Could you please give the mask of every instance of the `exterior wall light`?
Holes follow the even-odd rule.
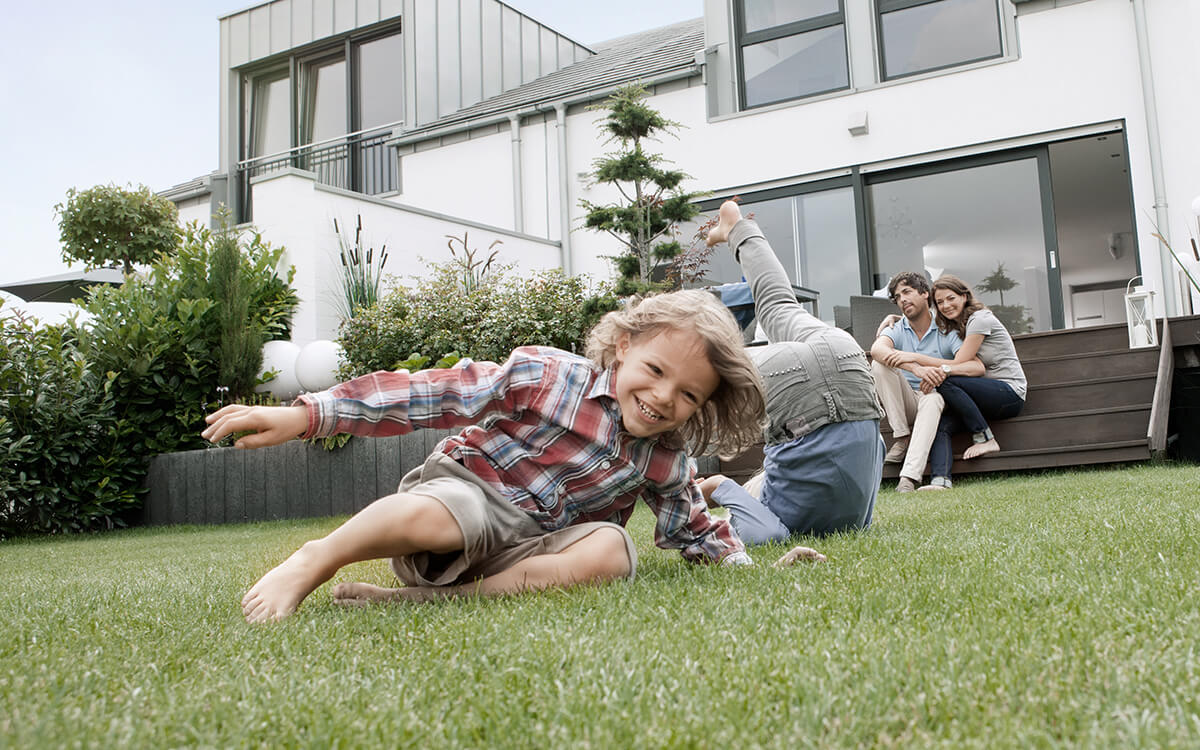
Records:
[[[1134,286],[1134,282],[1143,278],[1136,275],[1127,285],[1126,293],[1124,297],[1130,348],[1154,347],[1158,344],[1157,329],[1152,300],[1154,293],[1141,285]]]

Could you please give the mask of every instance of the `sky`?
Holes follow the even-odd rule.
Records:
[[[62,0],[9,4],[5,11],[9,29],[0,53],[0,166],[6,173],[0,193],[0,283],[60,273],[75,268],[62,260],[54,205],[64,202],[68,188],[85,189],[99,184],[146,185],[158,191],[212,172],[218,166],[218,17],[256,5],[242,0]],[[703,15],[703,0],[605,0],[601,3],[558,0],[508,0],[508,5],[585,45]],[[41,305],[41,314],[50,316],[58,306]]]

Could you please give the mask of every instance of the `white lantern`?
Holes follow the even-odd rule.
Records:
[[[262,350],[263,360],[259,378],[267,371],[276,371],[277,375],[272,379],[255,388],[255,392],[268,392],[281,401],[288,401],[296,397],[302,389],[296,375],[296,361],[301,349],[291,341],[276,340],[265,343]]]
[[[295,361],[295,373],[301,387],[307,392],[321,391],[338,384],[337,371],[342,349],[337,343],[329,340],[317,340],[304,345]]]
[[[1157,346],[1157,329],[1153,306],[1153,292],[1140,285],[1134,286],[1134,282],[1142,277],[1134,277],[1127,285],[1127,290],[1124,298],[1129,338],[1130,348],[1140,348]]]

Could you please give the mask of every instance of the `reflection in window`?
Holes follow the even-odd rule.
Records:
[[[359,119],[356,130],[362,130],[398,122],[403,119],[402,76],[402,47],[400,34],[394,34],[366,42],[358,46],[358,72],[356,89]]]
[[[845,31],[840,0],[741,0],[739,47],[744,107],[753,107],[846,88],[849,84]]]
[[[924,272],[932,279],[944,273],[957,275],[973,287],[979,297],[1013,333],[1051,329],[1042,208],[1037,160],[1029,158],[872,184],[867,189],[873,245],[876,288],[883,288],[891,276],[900,271]]]
[[[285,151],[290,147],[290,97],[288,72],[284,70],[271,74],[263,75],[252,79],[250,100],[251,120],[250,147],[247,156],[259,156],[273,154]]]
[[[996,57],[1001,54],[1000,22],[996,0],[880,0],[880,30],[883,64],[883,79],[889,79],[935,69]]]
[[[837,308],[848,307],[850,295],[861,294],[858,244],[853,193],[850,186],[756,202],[748,201],[742,206],[743,215],[752,216],[762,230],[792,283],[819,292],[817,313],[824,321],[834,324]],[[710,277],[718,282],[738,281],[741,277],[741,269],[722,245],[710,263]]]
[[[317,142],[349,133],[347,126],[346,86],[345,60],[339,58],[305,65],[303,77],[304,95],[302,102],[302,140],[306,143]]]

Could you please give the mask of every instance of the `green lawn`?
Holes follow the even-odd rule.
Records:
[[[828,563],[775,571],[769,565],[785,547],[756,548],[754,569],[697,568],[651,546],[651,517],[641,509],[630,526],[642,557],[638,580],[596,589],[357,610],[336,609],[323,586],[287,622],[266,626],[244,625],[237,604],[245,588],[303,541],[326,532],[338,519],[222,527],[145,529],[87,537],[0,543],[0,747],[594,747],[1200,747],[1200,467],[1169,465],[961,481],[952,493],[881,494],[871,531],[810,542],[829,555]],[[383,562],[345,569],[338,580],[391,581]]]

